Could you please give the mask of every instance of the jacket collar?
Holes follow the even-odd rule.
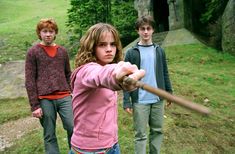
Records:
[[[138,46],[138,42],[133,46],[133,49],[137,50],[135,49],[139,50]],[[159,44],[153,43],[153,44],[155,49],[161,46],[157,45]]]

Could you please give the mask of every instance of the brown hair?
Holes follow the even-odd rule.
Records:
[[[54,20],[50,18],[44,18],[46,19],[41,19],[38,23],[36,27],[36,32],[39,39],[41,40],[40,31],[44,28],[49,28],[55,30],[55,33],[58,34],[58,27],[55,21],[56,20]]]
[[[144,16],[139,17],[136,22],[135,25],[135,29],[138,30],[139,30],[139,28],[145,24],[146,24],[150,25],[154,30],[155,26],[155,22],[152,16],[148,15],[144,15]]]
[[[101,35],[105,32],[111,32],[113,35],[117,49],[116,54],[112,63],[116,63],[122,60],[123,58],[122,47],[118,32],[112,25],[105,23],[97,23],[89,28],[85,34],[81,39],[80,42],[80,46],[78,50],[78,52],[75,58],[75,68],[76,68],[84,64],[91,62],[97,62],[97,60],[95,54],[95,48],[96,46],[99,42]]]

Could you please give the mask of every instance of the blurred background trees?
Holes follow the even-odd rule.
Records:
[[[69,28],[69,34],[71,47],[73,48],[71,53],[72,55],[76,54],[77,50],[77,46],[79,46],[79,40],[86,30],[92,25],[96,23],[101,22],[109,23],[116,27],[120,34],[121,42],[124,47],[138,37],[135,31],[134,24],[135,21],[138,16],[138,14],[134,7],[134,0],[98,0],[100,1],[94,0],[71,0],[71,7],[68,11],[68,20],[67,25]]]

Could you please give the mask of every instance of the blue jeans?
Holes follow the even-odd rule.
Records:
[[[120,147],[118,143],[116,143],[116,144],[105,152],[105,154],[121,154],[120,149]],[[97,150],[97,152],[90,152],[82,150],[79,150],[79,153],[84,154],[100,154],[98,153],[106,150],[104,150],[100,149],[102,150]],[[69,151],[69,154],[78,154],[78,152],[77,152],[72,149]]]
[[[163,121],[164,109],[164,105],[163,101],[162,101],[152,104],[144,104],[134,103],[133,106],[133,118],[134,122],[135,138],[135,154],[146,154],[147,134],[147,126],[148,124],[150,129],[149,138],[149,153],[152,154],[160,154],[160,149],[163,138]]]
[[[40,105],[42,109],[43,113],[43,117],[39,120],[43,128],[44,143],[45,149],[46,154],[60,154],[60,153],[57,141],[56,133],[56,129],[57,111],[59,114],[63,124],[63,128],[67,131],[67,134],[69,149],[71,148],[71,144],[70,143],[73,131],[73,115],[71,103],[71,96],[68,96],[63,98],[54,100],[50,100],[44,99],[40,100]]]

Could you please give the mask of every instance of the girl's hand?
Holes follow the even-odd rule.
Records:
[[[135,84],[127,84],[123,82],[124,77],[127,76],[135,80],[139,80],[145,75],[145,71],[140,69],[140,71],[137,66],[132,64],[128,62],[124,62],[122,61],[118,63],[114,71],[116,79],[121,85],[124,90],[131,91],[136,89],[137,88]]]

